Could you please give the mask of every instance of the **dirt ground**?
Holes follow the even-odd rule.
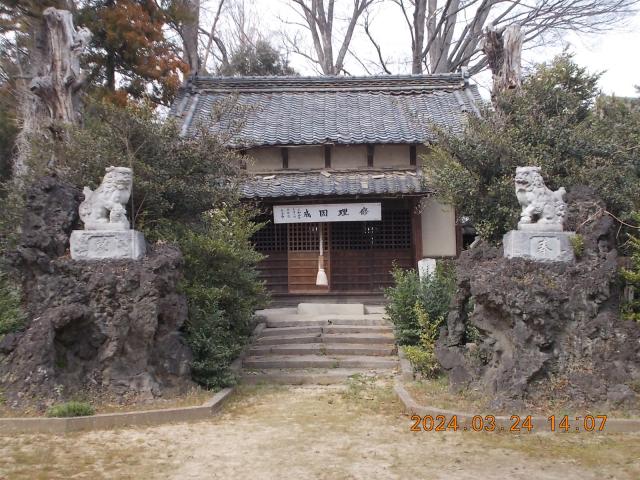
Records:
[[[539,480],[640,479],[640,435],[606,435],[589,433],[521,434],[461,432],[410,432],[411,420],[404,414],[389,385],[373,385],[353,382],[345,387],[246,387],[241,389],[220,415],[207,421],[138,429],[132,428],[58,436],[34,435],[0,437],[0,479],[250,479],[254,480],[287,479],[429,479],[534,479]]]

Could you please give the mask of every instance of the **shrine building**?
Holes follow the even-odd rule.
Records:
[[[213,112],[221,103],[230,99],[243,109],[243,121],[232,143],[246,155],[249,178],[242,187],[242,197],[260,204],[266,225],[254,238],[256,249],[267,256],[260,266],[261,274],[273,296],[300,296],[379,295],[382,288],[392,285],[391,269],[394,263],[401,267],[415,268],[420,259],[454,257],[461,247],[461,235],[453,209],[436,201],[420,166],[436,138],[435,130],[439,128],[461,133],[468,115],[478,115],[479,93],[464,74],[420,75],[359,77],[192,77],[181,90],[170,112],[181,122],[181,135],[193,134],[200,123],[216,129]]]

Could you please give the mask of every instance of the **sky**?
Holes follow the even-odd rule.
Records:
[[[599,86],[604,93],[622,96],[638,96],[633,86],[640,83],[640,62],[636,51],[640,46],[640,12],[635,17],[629,18],[626,23],[600,35],[577,35],[571,33],[554,42],[523,52],[523,67],[531,66],[535,62],[546,61],[566,49],[575,55],[575,59],[579,65],[587,67],[590,72],[604,72]],[[399,8],[388,3],[376,12],[372,21],[372,30],[380,42],[384,57],[392,60],[394,73],[407,73],[409,69],[406,59],[410,52],[410,37]],[[256,28],[269,37],[275,45],[284,45],[282,21],[294,22],[299,20],[288,5],[286,0],[245,0],[247,6],[256,12]],[[361,53],[365,63],[376,58],[375,50],[359,28],[354,36],[352,46],[353,50]],[[300,74],[314,75],[318,73],[309,61],[298,55],[292,54],[289,58],[291,64]],[[485,72],[474,77],[473,81],[477,83],[483,96],[488,96],[491,82],[489,74]],[[348,58],[346,65],[351,74],[366,74],[366,70],[352,58]],[[295,25],[288,25],[288,30],[296,29]],[[349,5],[351,1],[339,0],[343,2]]]

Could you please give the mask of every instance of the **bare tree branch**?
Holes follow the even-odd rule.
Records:
[[[582,33],[600,33],[618,25],[623,20],[637,11],[640,0],[388,0],[401,10],[411,36],[411,49],[412,73],[433,72],[450,72],[466,66],[470,72],[477,72],[487,67],[487,61],[482,49],[487,27],[499,33],[512,24],[520,25],[523,33],[524,48],[548,38],[550,34],[560,34],[570,31]],[[386,71],[388,66],[379,52],[379,43],[372,34],[369,25],[365,22],[365,33],[376,49],[379,64]]]
[[[319,66],[325,75],[337,75],[344,71],[344,62],[350,46],[355,29],[359,19],[368,8],[379,0],[353,0],[353,8],[346,20],[346,28],[341,41],[337,42],[340,46],[337,56],[334,57],[334,41],[336,41],[334,29],[334,23],[336,19],[335,0],[289,0],[291,7],[303,17],[305,22],[305,29],[311,37]],[[299,54],[300,48],[293,45],[295,53]],[[308,54],[302,56],[310,60],[311,56]]]
[[[372,35],[370,31],[370,27],[369,14],[365,14],[364,23],[363,27],[366,34],[370,41],[373,45],[377,52],[378,58],[379,63],[381,67],[386,74],[393,74],[387,67],[387,63],[384,59],[382,55],[381,47],[375,40]],[[360,63],[364,67],[367,72],[369,71],[363,64],[358,56],[350,52]]]
[[[354,53],[350,48],[348,53],[359,63],[359,64],[365,71],[367,75],[373,75],[372,71],[369,68],[360,58],[359,56]],[[347,74],[346,70],[342,70]]]
[[[216,29],[224,4],[224,0],[220,0],[218,6],[212,25],[211,29],[208,35],[207,47],[206,46],[202,63],[202,67],[206,70],[207,63],[211,50],[214,39]]]

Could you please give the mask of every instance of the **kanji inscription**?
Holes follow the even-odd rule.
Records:
[[[274,223],[299,223],[322,222],[355,221],[381,221],[381,203],[349,203],[347,204],[329,204],[307,205],[284,205],[274,206]]]

